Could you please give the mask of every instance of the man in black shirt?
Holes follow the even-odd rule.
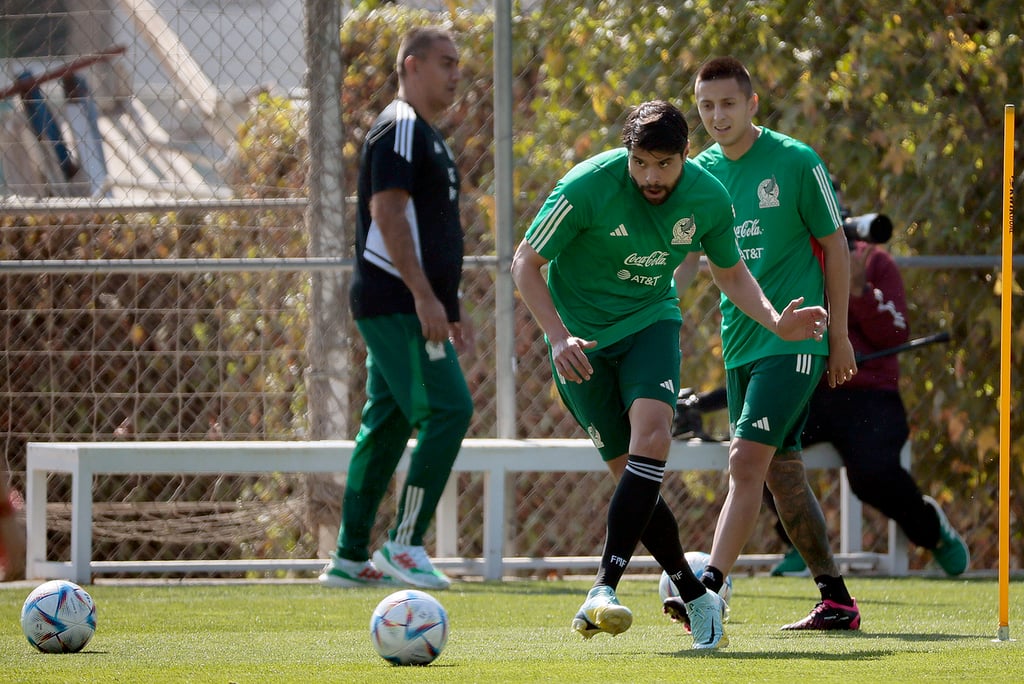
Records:
[[[460,178],[452,152],[433,123],[453,104],[460,75],[458,52],[452,35],[441,28],[414,28],[403,38],[397,61],[399,96],[380,114],[364,140],[360,162],[355,273],[350,293],[351,310],[367,348],[367,397],[346,482],[337,550],[319,578],[323,585],[335,587],[386,585],[398,582],[429,589],[447,589],[451,580],[432,564],[422,544],[472,416],[473,403],[455,352],[473,347],[473,327],[459,300],[464,238],[459,215]],[[370,535],[378,509],[414,428],[418,435],[399,500],[398,513],[387,542],[369,558]]]

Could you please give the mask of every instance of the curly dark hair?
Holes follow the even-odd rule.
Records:
[[[670,103],[660,100],[643,102],[630,112],[622,129],[622,141],[625,147],[630,150],[637,148],[649,151],[684,154],[688,140],[688,126],[682,113]]]

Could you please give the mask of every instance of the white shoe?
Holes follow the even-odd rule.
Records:
[[[344,588],[369,586],[397,586],[392,578],[378,569],[370,560],[362,561],[353,561],[341,558],[332,552],[330,562],[326,565],[318,579],[321,585],[336,588]]]
[[[592,588],[588,593],[587,598],[574,617],[571,628],[588,640],[596,634],[603,632],[614,636],[627,630],[631,625],[633,617],[631,611],[626,607],[620,604],[614,591],[610,586],[600,585]]]
[[[382,548],[374,552],[373,561],[379,568],[398,580],[410,585],[426,589],[447,589],[451,584],[451,579],[433,566],[423,546],[415,546],[400,544],[393,541],[387,541]]]
[[[722,620],[724,609],[724,600],[717,594],[708,589],[703,596],[686,603],[687,612],[690,619],[692,635],[694,640],[692,649],[713,649],[725,647],[729,644],[729,638],[725,635]]]

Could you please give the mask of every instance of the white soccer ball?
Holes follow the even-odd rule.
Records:
[[[447,614],[440,602],[426,592],[410,589],[398,591],[384,598],[374,610],[370,620],[370,632],[373,645],[378,654],[386,660],[396,665],[427,665],[436,659],[442,652],[447,642],[449,627]]]
[[[693,574],[699,579],[710,561],[710,554],[699,551],[689,551],[684,554]],[[659,583],[659,592],[662,602],[669,597],[678,597],[678,591],[666,572],[662,571]],[[727,575],[724,582],[718,594],[725,600],[727,604],[731,602],[733,587],[732,577]]]
[[[28,642],[43,653],[72,653],[80,651],[91,640],[96,628],[96,606],[90,595],[77,584],[64,580],[54,580],[43,583],[33,590],[25,600],[21,613],[21,625]]]

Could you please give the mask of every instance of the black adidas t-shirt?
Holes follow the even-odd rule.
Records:
[[[358,203],[355,270],[350,295],[350,307],[356,319],[399,313],[416,313],[412,295],[391,264],[379,232],[370,215],[370,197],[377,192],[393,189],[405,189],[411,196],[406,212],[424,273],[447,312],[449,321],[459,321],[458,293],[463,257],[463,236],[459,213],[460,178],[452,152],[436,129],[417,116],[412,106],[402,100],[394,100],[377,118],[366,137],[361,152],[358,185]]]

